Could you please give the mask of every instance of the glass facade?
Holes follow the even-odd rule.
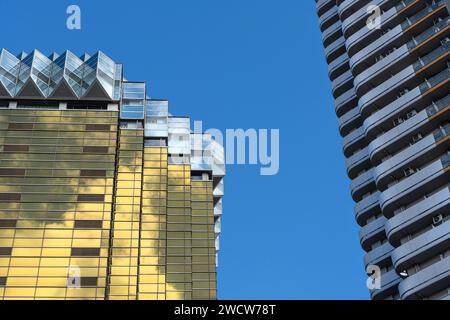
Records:
[[[189,118],[168,116],[168,101],[147,99],[145,84],[116,80],[123,68],[101,53],[79,58],[70,53],[46,57],[36,51],[16,57],[2,49],[0,59],[1,73],[0,79],[5,90],[0,87],[0,219],[0,299],[46,299],[139,300],[216,299],[216,270],[222,194],[215,191],[223,187],[224,170],[214,170],[216,166],[223,168],[223,156],[215,157],[209,166],[200,165],[202,147],[207,158],[213,159],[211,148],[216,150],[215,155],[224,155],[221,146],[214,145],[209,136],[190,132]],[[32,82],[41,92],[30,101],[14,94],[19,82],[23,83],[21,90]],[[47,98],[55,89],[64,99]],[[190,145],[195,134],[202,141],[198,146]],[[97,84],[111,92],[108,99]],[[45,65],[52,65],[51,70],[45,70]],[[88,91],[89,99],[82,98]]]

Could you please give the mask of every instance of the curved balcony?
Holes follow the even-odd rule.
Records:
[[[409,108],[416,107],[420,109],[422,105],[430,103],[434,99],[443,95],[448,91],[450,84],[450,69],[448,68],[430,78],[412,90],[404,94],[404,95],[388,104],[387,106],[367,117],[364,122],[364,126],[366,130],[366,138],[370,141],[372,136],[377,133],[376,132],[377,127],[388,120],[392,120],[402,112],[405,112]]]
[[[330,26],[323,32],[322,36],[322,40],[324,47],[327,47],[328,45],[342,36],[341,23],[339,19],[337,22]]]
[[[320,0],[316,1],[316,11],[318,15],[318,16],[322,16],[323,14],[329,10],[334,6],[336,6],[336,4],[334,0]]]
[[[391,271],[382,274],[380,279],[381,281],[381,288],[379,289],[371,290],[370,293],[372,299],[375,300],[381,300],[396,293],[398,290],[398,284],[402,281],[401,277],[399,277],[395,270],[391,270]]]
[[[320,15],[319,20],[320,30],[323,32],[325,30],[334,23],[339,20],[338,11],[336,6],[332,7],[326,12],[321,16]]]
[[[426,110],[422,110],[422,111],[393,128],[387,132],[381,135],[369,143],[369,150],[372,161],[377,164],[387,153],[391,154],[400,153],[399,146],[404,145],[410,142],[412,136],[418,132],[428,121],[428,116]],[[381,175],[387,169],[389,169],[386,164],[382,163],[377,166],[377,176]],[[391,161],[385,161],[391,163],[392,163],[392,158]]]
[[[338,97],[339,96],[350,89],[353,85],[353,75],[352,75],[350,70],[347,70],[347,71],[334,80],[332,82],[332,91],[334,98]]]
[[[389,242],[387,242],[382,245],[374,249],[366,254],[364,258],[364,264],[365,268],[370,265],[376,265],[380,267],[383,267],[389,260],[390,262],[391,254],[394,249]]]
[[[381,33],[380,29],[369,29],[364,22],[364,27],[349,35],[348,31],[343,29],[344,35],[347,36],[347,40],[346,44],[349,56],[352,56],[369,44],[374,41],[379,37]],[[395,7],[388,10],[381,15],[381,25],[383,26],[388,23],[392,20],[397,17],[397,11]],[[365,14],[365,18],[367,19],[367,14]],[[342,24],[344,27],[344,22]]]
[[[376,5],[380,7],[381,7],[385,4],[391,0],[372,0],[361,8],[342,21],[342,29],[344,33],[344,34],[349,40],[352,35],[352,30],[354,33],[355,29],[355,25],[360,24],[361,20],[364,20],[364,27],[366,27],[365,21],[367,20],[368,16],[367,9],[369,4],[370,5]],[[366,28],[366,32],[368,31]]]
[[[356,150],[361,148],[367,145],[365,138],[364,129],[363,125],[350,133],[344,137],[343,142],[343,148],[344,154],[347,158],[348,157]]]
[[[356,107],[346,113],[341,117],[338,119],[339,123],[339,130],[342,136],[344,136],[348,135],[350,131],[354,128],[356,128],[362,126],[362,120],[359,113],[359,109],[360,108]]]
[[[326,47],[325,48],[325,54],[327,62],[328,63],[330,63],[335,59],[344,53],[345,53],[345,40],[343,36],[332,42],[332,43]]]
[[[373,173],[374,169],[372,167],[371,169],[358,176],[353,180],[351,181],[350,188],[351,194],[354,201],[356,202],[360,201],[362,196],[370,191],[375,188],[375,183]]]
[[[431,192],[448,181],[450,171],[447,168],[449,164],[448,160],[449,156],[446,155],[441,158],[433,162],[416,173],[392,186],[380,194],[380,205],[385,216],[390,216],[396,208],[404,204],[412,203],[416,198],[422,194]]]
[[[410,167],[419,167],[422,165],[431,161],[444,152],[445,152],[448,147],[450,140],[446,139],[450,134],[450,123],[447,128],[437,129],[435,133],[428,135],[416,143],[405,148],[392,157],[375,167],[374,176],[377,186],[381,190],[385,190],[388,183],[395,177],[399,178],[404,175],[403,171]],[[444,135],[440,134],[440,130],[444,130]]]
[[[354,80],[354,85],[357,93],[361,95],[369,90],[370,86],[370,82],[374,80],[378,77],[386,75],[386,71],[387,72],[394,67],[398,67],[401,61],[408,60],[404,59],[410,55],[409,50],[407,45],[405,44],[394,51],[389,55],[379,61],[370,67],[360,73]],[[405,61],[403,67],[407,65],[408,61]]]
[[[360,112],[363,116],[371,114],[377,106],[381,105],[385,105],[393,101],[397,100],[396,96],[397,96],[400,89],[406,85],[406,83],[415,78],[416,74],[413,66],[410,65],[395,75],[371,90],[362,96],[361,96],[358,104],[360,108]]]
[[[432,294],[437,291],[444,288],[450,283],[450,257],[448,257],[428,267],[405,279],[399,284],[399,290],[400,298],[404,300],[415,299],[420,299],[424,296]]]
[[[448,186],[443,189],[422,200],[389,219],[385,225],[385,229],[388,240],[394,246],[399,246],[401,238],[405,236],[405,234],[409,234],[414,232],[427,221],[438,214],[448,212],[450,208],[450,191]]]
[[[402,28],[400,24],[367,46],[350,57],[350,67],[356,76],[369,67],[363,63],[369,59],[374,60],[375,55],[380,53],[380,51],[393,46],[396,42],[397,46],[402,45],[401,40],[404,36]]]
[[[359,236],[360,241],[361,245],[366,252],[370,251],[372,245],[376,242],[381,240],[385,238],[385,224],[387,220],[384,216],[382,216],[376,220],[371,222],[360,229]]]
[[[379,200],[380,192],[376,190],[376,192],[364,198],[356,204],[354,210],[355,218],[357,222],[360,226],[364,226],[366,221],[369,217],[377,214],[381,212],[379,204]]]
[[[335,102],[335,111],[338,117],[342,116],[344,114],[357,105],[357,96],[354,88],[353,87],[335,99],[334,104]]]
[[[345,20],[348,17],[354,12],[356,11],[362,6],[369,2],[368,0],[345,0],[341,2],[341,3],[338,7],[338,12],[341,19],[341,20]]]
[[[340,56],[331,62],[328,66],[328,73],[330,80],[334,80],[341,75],[346,72],[349,68],[348,63],[349,59],[347,53],[345,53]]]
[[[399,272],[409,269],[415,265],[430,259],[438,255],[447,248],[449,248],[450,242],[450,220],[409,241],[395,249],[392,253],[391,258],[396,271]]]
[[[404,117],[396,118],[395,121],[397,125],[389,130],[390,127],[392,127],[394,120],[391,116],[388,123],[386,120],[379,124],[380,129],[388,130],[388,131],[378,137],[369,143],[369,148],[371,159],[374,164],[378,164],[385,153],[393,154],[399,152],[399,145],[404,145],[408,142],[410,142],[411,137],[420,132],[428,132],[435,128],[438,123],[444,123],[449,117],[448,113],[450,102],[450,95],[448,95],[440,100],[433,103],[415,115],[415,109],[408,112]],[[366,130],[366,132],[366,138],[368,135]]]
[[[370,160],[369,156],[368,147],[365,147],[365,148],[357,152],[350,157],[346,159],[346,164],[348,176],[352,179],[356,178],[356,174],[360,171],[365,168],[368,168],[370,165]]]
[[[391,122],[401,114],[405,112],[418,104],[423,103],[423,101],[420,88],[417,87],[386,106],[380,110],[375,112],[364,120],[364,125],[366,137],[369,141],[373,139],[380,127],[382,127],[384,123]]]

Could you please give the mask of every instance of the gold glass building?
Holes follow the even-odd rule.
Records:
[[[96,299],[145,300],[216,299],[216,268],[222,210],[223,178],[225,174],[223,148],[207,134],[190,132],[190,118],[171,116],[168,111],[168,101],[148,98],[145,83],[124,81],[122,67],[101,52],[78,57],[68,51],[61,55],[53,54],[48,57],[36,50],[29,54],[13,55],[4,49],[0,53],[0,299]]]

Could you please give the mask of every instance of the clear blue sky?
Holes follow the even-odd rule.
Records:
[[[270,177],[260,176],[258,166],[231,166],[227,168],[226,189],[218,282],[220,299],[368,299],[362,260],[363,254],[358,242],[358,228],[354,220],[353,209],[337,125],[313,0],[145,0],[111,1],[101,0],[35,0],[31,1],[1,0],[3,30],[1,46],[15,53],[36,48],[47,54],[68,49],[78,54],[102,50],[115,60],[123,63],[127,79],[148,81],[152,98],[169,98],[171,113],[179,115],[189,114],[194,120],[204,120],[204,127],[225,128],[280,128],[280,174]],[[82,31],[69,31],[66,27],[66,9],[69,4],[78,4],[82,11]]]

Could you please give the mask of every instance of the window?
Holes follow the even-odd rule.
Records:
[[[3,151],[6,152],[28,152],[29,148],[29,146],[27,145],[4,145],[4,147]]]
[[[86,147],[83,147],[83,153],[89,153],[104,154],[108,153],[108,147],[89,146],[88,146],[84,146]]]
[[[10,247],[0,247],[0,256],[11,256],[12,250],[12,248]]]
[[[90,257],[98,257],[100,254],[100,248],[72,248],[71,252],[71,256],[76,257],[81,257],[85,256]]]
[[[80,286],[83,287],[96,287],[98,282],[98,278],[96,277],[81,277],[80,280]]]
[[[11,202],[16,201],[20,201],[21,199],[21,194],[17,193],[0,193],[0,201],[8,202],[11,201]]]
[[[86,124],[86,131],[110,131],[110,125],[92,124]]]
[[[24,176],[25,174],[25,170],[23,169],[0,169],[0,176]]]
[[[77,201],[80,202],[103,202],[104,200],[104,195],[100,194],[79,194],[78,197]]]
[[[106,170],[81,170],[80,172],[80,176],[83,177],[106,177]],[[1,176],[1,172],[0,174]]]
[[[34,126],[34,124],[32,123],[9,123],[9,125],[8,129],[11,130],[32,130]]]
[[[103,221],[101,220],[76,220],[75,223],[74,228],[77,229],[101,229],[103,224]],[[1,219],[0,222],[1,223]]]
[[[17,224],[17,220],[15,219],[6,219],[4,220],[0,220],[0,228],[15,228]]]

